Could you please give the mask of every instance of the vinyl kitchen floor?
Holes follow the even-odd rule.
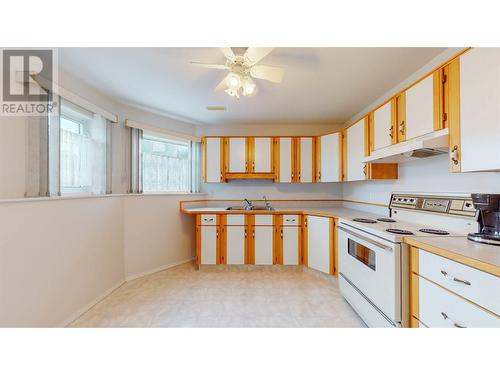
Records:
[[[203,269],[198,272],[193,264],[188,263],[128,282],[123,285],[69,325],[69,327],[364,327],[365,325],[340,294],[336,280],[300,268],[280,269],[273,267],[248,270],[244,269]]]

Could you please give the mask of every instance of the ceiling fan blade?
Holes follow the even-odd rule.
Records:
[[[245,59],[249,61],[252,65],[257,63],[265,57],[274,50],[274,48],[262,47],[249,47],[245,53],[244,55]]]
[[[213,69],[225,70],[227,69],[226,65],[218,64],[212,64],[197,62],[190,62],[191,64],[200,66],[201,67]]]
[[[226,79],[227,79],[229,75],[230,74],[226,75],[222,81],[216,86],[214,90],[215,92],[223,90],[227,88]]]
[[[250,70],[250,75],[255,78],[270,81],[275,83],[279,83],[282,81],[284,74],[284,69],[280,67],[277,67],[265,65],[253,65]]]
[[[220,49],[221,51],[227,59],[233,62],[235,61],[235,55],[231,48],[229,47],[221,47]]]

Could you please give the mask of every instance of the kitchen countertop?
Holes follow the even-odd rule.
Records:
[[[318,216],[323,216],[337,218],[343,218],[349,220],[358,217],[370,218],[375,219],[382,216],[369,212],[351,209],[339,206],[334,206],[330,207],[281,207],[271,211],[231,210],[227,210],[223,207],[210,207],[190,208],[183,209],[183,212],[189,214],[254,214],[272,214],[304,214]]]
[[[500,277],[500,246],[482,244],[468,240],[467,237],[446,237],[441,236],[437,237],[406,237],[404,242],[410,245],[441,256],[478,269]]]

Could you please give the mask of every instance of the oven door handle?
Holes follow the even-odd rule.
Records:
[[[339,225],[339,229],[347,233],[348,234],[358,237],[360,239],[369,243],[385,250],[390,251],[394,250],[389,246],[383,244],[374,240],[370,239],[352,231],[340,226]]]

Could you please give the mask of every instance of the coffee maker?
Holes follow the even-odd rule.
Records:
[[[471,196],[474,206],[479,212],[478,217],[479,229],[479,233],[472,233],[468,234],[468,239],[470,240],[487,244],[496,245],[500,246],[500,194],[478,194],[471,194]]]

